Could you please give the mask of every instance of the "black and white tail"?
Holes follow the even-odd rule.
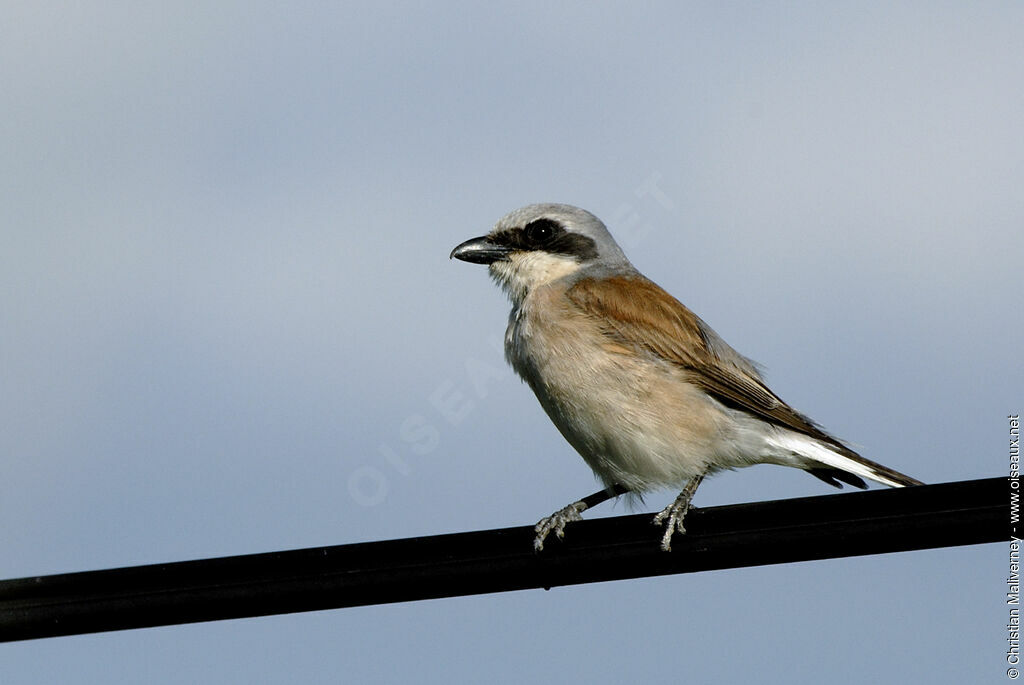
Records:
[[[813,437],[788,431],[781,431],[768,438],[768,442],[774,447],[802,457],[807,461],[801,466],[813,475],[837,487],[842,487],[841,482],[863,489],[867,487],[863,479],[868,479],[893,487],[900,487],[923,484],[922,482],[865,458],[839,443],[825,443]]]

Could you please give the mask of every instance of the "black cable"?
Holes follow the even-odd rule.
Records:
[[[675,537],[671,554],[659,550],[660,529],[652,525],[650,513],[570,523],[564,541],[551,540],[542,554],[534,553],[532,526],[74,573],[0,581],[0,641],[5,641],[466,595],[729,568],[995,542],[1009,539],[1009,485],[1006,477],[981,480],[696,509],[687,516],[687,535]]]

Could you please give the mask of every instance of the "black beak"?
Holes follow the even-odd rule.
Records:
[[[489,264],[506,258],[513,249],[492,242],[486,235],[465,241],[454,248],[450,254],[450,258],[457,258],[464,261],[481,264]]]

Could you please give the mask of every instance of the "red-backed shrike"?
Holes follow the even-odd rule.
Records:
[[[506,360],[532,389],[553,423],[605,484],[605,490],[567,506],[536,524],[535,548],[541,549],[550,531],[562,538],[566,523],[577,520],[586,508],[614,496],[667,487],[683,488],[677,499],[654,518],[666,526],[661,545],[667,552],[674,532],[684,532],[683,521],[702,477],[723,470],[768,463],[800,468],[839,488],[842,482],[865,489],[864,477],[891,486],[915,485],[921,482],[860,456],[785,403],[766,386],[753,363],[733,350],[700,318],[633,267],[601,221],[591,213],[569,205],[537,203],[505,215],[487,235],[461,243],[450,256],[486,266],[513,303],[505,338]]]

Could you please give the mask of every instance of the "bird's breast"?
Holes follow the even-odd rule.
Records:
[[[697,387],[687,381],[683,372],[645,357],[604,335],[598,323],[573,308],[569,301],[552,290],[531,293],[511,313],[506,334],[506,358],[515,371],[528,383],[556,427],[606,483],[618,482],[639,491],[660,485],[675,485],[702,471],[718,430],[714,409]]]

